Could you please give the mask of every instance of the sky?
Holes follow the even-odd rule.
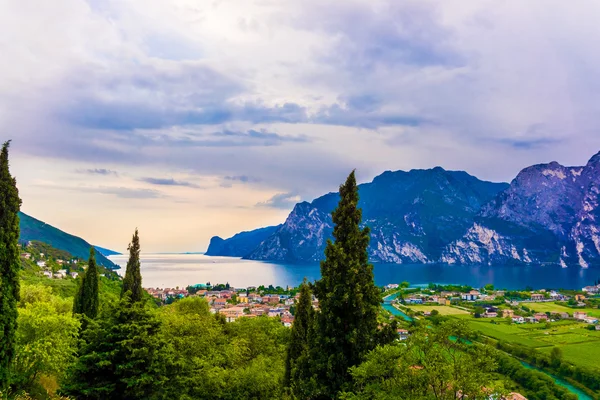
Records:
[[[400,1],[396,0],[86,0],[0,0],[0,140],[11,140],[11,170],[17,179],[24,212],[95,244],[124,252],[137,226],[144,252],[204,251],[212,235],[227,237],[241,231],[283,222],[294,204],[335,190],[353,168],[363,183],[384,171],[435,167],[466,171],[484,180],[510,181],[524,166],[555,160],[565,165],[582,165],[600,149],[600,24],[600,3],[596,0],[503,0]]]

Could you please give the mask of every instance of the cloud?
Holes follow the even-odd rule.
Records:
[[[108,176],[110,175],[117,176],[119,175],[117,171],[112,170],[103,168],[96,168],[92,169],[80,169],[76,170],[76,172],[85,174],[96,175],[101,175]]]
[[[120,198],[127,199],[153,199],[158,198],[165,197],[165,195],[159,191],[148,189],[135,188],[121,187],[116,187],[101,186],[93,188],[78,188],[72,190],[77,190],[96,193],[102,194],[113,195]]]
[[[300,196],[294,192],[288,193],[280,193],[273,196],[269,199],[264,202],[257,203],[256,206],[260,207],[264,207],[282,209],[290,209],[294,207],[297,203],[301,201]]]
[[[138,179],[140,181],[148,183],[155,185],[166,186],[180,186],[194,188],[199,188],[201,187],[191,182],[183,181],[179,181],[172,178],[161,178],[146,177]]]
[[[243,175],[237,175],[235,176],[224,176],[223,179],[227,181],[236,181],[244,183],[256,182],[260,182],[261,180],[260,178],[256,178],[251,176]]]

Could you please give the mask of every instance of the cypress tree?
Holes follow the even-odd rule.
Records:
[[[136,229],[131,242],[128,247],[129,253],[129,258],[126,269],[121,296],[122,297],[128,292],[130,292],[130,298],[131,302],[141,301],[143,297],[142,281],[140,269],[140,245],[137,227]]]
[[[314,311],[312,305],[312,292],[305,278],[300,288],[300,294],[296,308],[294,322],[291,331],[291,336],[286,355],[285,366],[284,385],[292,390],[296,396],[300,398],[304,397],[301,383],[308,377],[310,377],[309,366],[309,344],[314,316]]]
[[[315,283],[314,292],[319,301],[319,310],[316,315],[315,333],[312,351],[314,378],[318,384],[318,391],[311,396],[315,398],[335,398],[338,392],[347,386],[351,379],[348,369],[360,363],[365,355],[378,344],[377,317],[381,302],[381,292],[374,284],[373,267],[368,261],[369,228],[360,228],[363,213],[357,206],[359,198],[354,170],[339,190],[340,200],[337,208],[332,213],[334,225],[333,235],[334,241],[329,240],[325,250],[325,260],[321,262],[321,279]]]
[[[6,392],[9,384],[9,369],[15,355],[15,338],[17,327],[17,303],[19,299],[19,275],[20,265],[18,240],[20,234],[18,213],[21,205],[15,178],[10,175],[8,153],[10,141],[4,143],[0,156],[0,392]]]
[[[8,151],[10,141],[4,143],[0,157],[0,392],[6,392],[9,384],[9,372],[10,366],[15,356],[15,336],[17,329],[17,302],[19,298],[19,271],[21,264],[19,257],[19,210],[21,206],[21,201],[17,187],[17,182],[9,172]]]
[[[82,276],[78,290],[78,292],[74,300],[74,305],[73,312],[76,314],[83,314],[92,319],[96,318],[98,313],[99,301],[99,274],[97,265],[95,261],[95,252],[92,246],[90,249],[90,253],[87,271]]]

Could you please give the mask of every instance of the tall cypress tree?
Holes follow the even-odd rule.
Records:
[[[136,229],[131,242],[128,247],[129,253],[129,258],[126,269],[121,296],[122,297],[128,292],[130,292],[130,300],[133,302],[141,301],[143,297],[142,281],[140,269],[140,245],[137,227]]]
[[[99,274],[97,265],[95,261],[95,251],[91,246],[87,271],[82,276],[77,294],[74,300],[74,305],[73,312],[76,314],[83,314],[92,319],[96,318],[98,313],[99,301]]]
[[[315,294],[319,301],[319,310],[316,315],[315,334],[312,350],[312,357],[314,361],[314,378],[318,383],[318,392],[313,394],[312,398],[332,398],[351,381],[348,368],[359,364],[365,355],[377,345],[377,315],[382,301],[380,290],[375,286],[373,276],[373,267],[368,261],[369,228],[360,229],[362,211],[357,206],[359,198],[354,170],[339,190],[340,200],[337,208],[332,214],[334,225],[333,234],[335,241],[329,240],[325,250],[325,260],[321,262],[321,279],[315,283]]]
[[[17,327],[17,302],[19,298],[19,275],[20,265],[18,239],[20,234],[18,213],[21,205],[15,178],[11,176],[9,169],[8,151],[10,142],[5,142],[2,148],[0,156],[0,392],[6,392],[9,384],[9,369],[15,355],[15,338]]]
[[[312,305],[312,292],[305,278],[300,288],[300,294],[296,308],[295,317],[291,332],[291,336],[286,355],[285,366],[284,385],[292,390],[297,397],[302,398],[304,393],[302,382],[308,377],[310,377],[309,362],[310,339],[312,333],[314,318],[314,311]]]

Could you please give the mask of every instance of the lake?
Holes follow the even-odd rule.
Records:
[[[191,284],[211,282],[211,284],[228,282],[235,287],[241,287],[265,285],[297,286],[305,276],[309,280],[319,279],[320,274],[319,264],[302,265],[255,261],[229,257],[211,257],[200,254],[141,254],[141,269],[144,287],[185,287]],[[558,266],[453,266],[433,264],[375,264],[374,272],[376,284],[382,285],[407,281],[414,285],[431,283],[450,284],[462,284],[479,287],[492,282],[497,288],[520,289],[530,286],[534,288],[579,289],[600,279],[600,267],[592,267],[588,269],[574,268],[562,268]],[[118,272],[124,275],[128,254],[108,257],[114,262],[122,267]]]

